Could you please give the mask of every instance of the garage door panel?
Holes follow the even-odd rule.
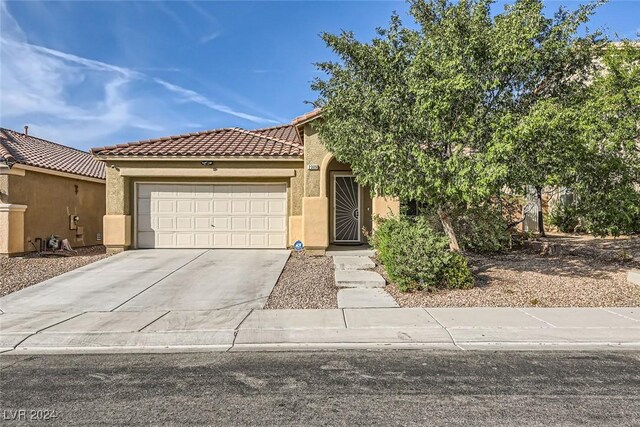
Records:
[[[231,243],[230,234],[228,233],[215,233],[212,235],[213,239],[213,247],[216,248],[216,247],[221,248],[227,248],[231,247]]]
[[[232,200],[231,203],[231,213],[232,215],[237,214],[244,214],[248,213],[249,209],[249,201],[245,199],[246,200]]]
[[[194,212],[194,202],[191,198],[190,200],[177,200],[176,203],[176,213],[190,213]]]
[[[164,217],[158,217],[157,220],[157,226],[156,230],[161,231],[171,231],[175,230],[176,226],[175,227],[176,219],[175,217],[162,216]]]
[[[229,217],[214,217],[213,220],[213,224],[216,232],[229,231],[231,230],[230,219]]]
[[[165,233],[167,232],[156,232],[156,242],[159,247],[175,247],[176,245],[176,239],[175,232]]]
[[[267,219],[263,217],[252,217],[249,222],[250,224],[249,229],[252,231],[266,231],[267,225]]]
[[[250,205],[249,208],[251,213],[255,215],[256,214],[263,214],[267,213],[267,208],[268,204],[267,200],[251,200],[249,201]]]
[[[180,232],[176,233],[176,246],[178,247],[187,248],[194,247],[194,234],[191,232]]]
[[[211,218],[209,217],[195,217],[194,220],[194,229],[196,230],[209,232],[212,227],[211,226]]]
[[[234,231],[247,231],[249,228],[249,219],[246,217],[232,217],[231,220],[231,230]]]
[[[286,247],[286,239],[284,235],[285,234],[280,233],[276,234],[272,233],[268,235],[268,247]]]
[[[235,234],[231,234],[231,246],[234,247],[239,248],[250,247],[249,243],[248,234],[246,233],[233,233]]]
[[[253,233],[249,235],[250,241],[252,247],[266,247],[268,246],[267,241],[267,235],[266,235],[262,233]]]
[[[229,214],[230,212],[230,201],[228,200],[214,200],[213,203],[213,213],[216,214]]]
[[[268,224],[268,230],[273,232],[274,231],[285,231],[286,222],[284,218],[278,217],[270,217],[266,219]]]
[[[269,200],[268,203],[269,210],[269,214],[284,214],[286,210],[286,206],[285,208],[286,202],[283,200]]]
[[[286,186],[282,184],[254,184],[139,184],[137,194],[137,246],[141,248],[153,247],[160,248],[282,248],[286,247]]]
[[[194,233],[194,247],[210,247],[213,245],[211,233]]]
[[[198,214],[210,214],[213,212],[212,205],[212,201],[208,200],[204,200],[196,199],[194,202],[194,212]]]
[[[170,199],[162,199],[157,201],[157,213],[167,213],[171,214],[176,212],[176,200]]]
[[[176,217],[176,229],[179,230],[190,231],[194,230],[195,226],[194,223],[195,218],[191,217],[186,217],[182,216],[180,217]]]

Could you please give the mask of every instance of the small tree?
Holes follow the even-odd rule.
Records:
[[[405,28],[397,15],[392,16],[389,29],[377,29],[378,36],[370,43],[359,42],[351,32],[321,35],[326,43],[339,57],[341,61],[319,63],[318,68],[328,74],[328,79],[317,79],[311,86],[320,93],[316,104],[323,108],[323,121],[319,128],[322,139],[338,160],[349,163],[358,181],[377,194],[418,201],[434,208],[448,236],[452,250],[459,250],[451,216],[455,210],[497,195],[504,185],[513,182],[514,156],[522,146],[514,141],[524,132],[510,132],[516,124],[527,119],[531,141],[537,140],[541,131],[535,127],[554,106],[569,104],[592,70],[591,57],[597,41],[597,36],[577,37],[577,28],[587,20],[599,2],[588,4],[571,13],[561,9],[552,19],[544,17],[542,0],[518,0],[495,17],[490,10],[492,0],[416,0],[411,3],[411,14],[417,23],[418,29]],[[554,144],[558,144],[556,132],[567,133],[561,116],[552,130]],[[520,184],[531,183],[527,167],[518,179]],[[562,155],[552,162],[551,169],[568,161]],[[549,150],[545,148],[537,157],[544,158]],[[527,159],[532,165],[537,159]]]

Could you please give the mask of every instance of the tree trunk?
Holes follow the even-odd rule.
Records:
[[[542,197],[542,187],[536,187],[537,200],[538,206],[538,230],[539,234],[541,237],[545,237],[545,233],[543,217],[543,212],[542,208],[543,204]]]
[[[441,222],[443,226],[443,228],[449,239],[449,245],[451,250],[455,252],[460,252],[460,250],[454,229],[453,228],[451,220],[447,212],[443,208],[438,208],[438,215]]]

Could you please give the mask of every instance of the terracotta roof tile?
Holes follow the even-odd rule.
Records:
[[[295,128],[291,124],[250,131],[238,128],[227,128],[140,141],[104,147],[93,148],[91,152],[96,155],[121,156],[293,156],[298,157],[303,155],[303,147]]]
[[[307,113],[293,119],[291,123],[292,125],[297,126],[307,122],[320,116],[322,112],[321,108],[317,108]]]
[[[42,139],[4,128],[0,128],[0,157],[11,163],[16,163],[101,179],[105,179],[105,171],[104,164],[93,157],[89,153]]]

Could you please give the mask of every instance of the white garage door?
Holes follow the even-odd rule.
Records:
[[[227,184],[137,184],[137,247],[142,248],[286,248],[286,211],[287,207],[286,184],[251,185]]]

